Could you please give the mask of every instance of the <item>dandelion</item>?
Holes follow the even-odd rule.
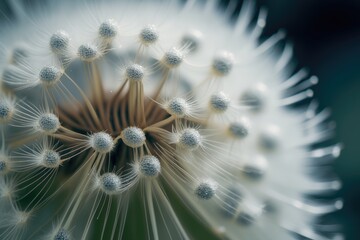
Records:
[[[323,146],[333,133],[333,124],[329,124],[329,111],[318,111],[316,101],[309,101],[313,94],[310,89],[318,80],[303,70],[294,73],[289,70],[292,52],[288,44],[280,51],[284,35],[281,31],[263,42],[258,39],[265,25],[266,11],[261,10],[257,16],[253,0],[245,1],[236,21],[229,20],[235,14],[231,2],[226,10],[219,11],[219,1],[94,1],[88,2],[43,0],[31,8],[21,1],[14,1],[14,22],[1,24],[0,147],[0,239],[63,239],[203,239],[203,233],[193,229],[184,216],[191,217],[217,239],[273,239],[341,239],[337,227],[319,224],[320,217],[341,208],[342,202],[338,199],[326,202],[313,196],[338,190],[341,182],[335,177],[314,177],[310,170],[322,176],[323,167],[340,154],[341,145]]]

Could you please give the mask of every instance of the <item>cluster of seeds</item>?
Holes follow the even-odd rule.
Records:
[[[43,227],[35,224],[45,219],[54,220],[44,225],[48,239],[60,240],[79,239],[122,239],[126,233],[126,217],[128,209],[138,199],[143,202],[139,207],[137,216],[147,220],[148,235],[153,239],[190,239],[167,195],[175,195],[202,217],[216,235],[233,239],[251,239],[262,229],[274,229],[274,239],[291,239],[291,231],[312,239],[319,239],[320,234],[308,227],[317,212],[325,213],[338,209],[340,202],[317,206],[302,202],[301,195],[307,192],[337,189],[339,185],[337,180],[317,182],[302,172],[302,161],[309,159],[328,159],[336,157],[339,145],[311,150],[309,146],[328,138],[331,128],[320,127],[327,118],[326,112],[316,113],[316,107],[312,102],[304,114],[286,108],[291,105],[304,100],[312,95],[309,89],[314,83],[312,78],[306,80],[302,70],[281,82],[280,74],[288,61],[289,50],[285,49],[276,66],[265,76],[247,65],[252,64],[266,67],[271,56],[267,53],[281,38],[279,34],[258,46],[253,45],[254,38],[263,27],[264,16],[260,14],[257,24],[249,35],[239,26],[235,27],[238,34],[249,42],[246,51],[227,50],[226,39],[220,49],[211,48],[211,33],[206,29],[194,29],[191,25],[178,32],[175,40],[168,40],[160,25],[145,21],[127,42],[122,21],[108,18],[97,22],[97,28],[92,31],[94,37],[86,42],[78,42],[86,38],[61,29],[52,29],[40,52],[47,52],[44,58],[32,54],[31,45],[20,50],[15,47],[3,71],[0,98],[1,149],[0,156],[0,212],[11,217],[10,224],[0,221],[0,239],[27,239],[26,233],[32,225],[30,237],[44,236]],[[296,219],[286,224],[288,214]],[[244,79],[258,75],[258,79]],[[241,16],[239,22],[247,21]],[[98,234],[95,229],[102,229]]]

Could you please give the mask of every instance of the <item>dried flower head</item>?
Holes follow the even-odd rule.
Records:
[[[337,190],[341,185],[335,177],[316,178],[308,172],[313,169],[319,176],[323,166],[340,154],[340,145],[321,147],[317,145],[331,137],[333,127],[327,120],[329,116],[327,111],[318,112],[316,102],[306,101],[314,95],[309,88],[317,82],[317,77],[309,77],[306,71],[291,72],[288,67],[293,50],[287,45],[278,53],[284,35],[281,31],[262,43],[258,39],[265,25],[266,11],[261,10],[257,17],[253,0],[245,1],[236,21],[230,22],[230,16],[235,16],[233,2],[224,10],[218,11],[218,1],[160,1],[69,1],[42,0],[31,6],[21,1],[13,1],[14,21],[10,24],[2,23],[0,37],[1,47],[0,130],[0,239],[52,239],[56,240],[89,239],[203,239],[202,233],[192,229],[182,213],[186,212],[218,239],[295,239],[300,236],[307,239],[339,239],[339,235],[333,227],[317,224],[318,217],[341,208],[341,200],[326,202],[304,196]],[[305,107],[292,107],[302,102]]]

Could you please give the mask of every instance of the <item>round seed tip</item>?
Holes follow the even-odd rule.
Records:
[[[61,228],[55,235],[53,239],[56,240],[70,240],[70,236],[68,232],[65,229]]]
[[[121,188],[121,181],[120,177],[113,173],[106,173],[102,175],[101,174],[99,181],[100,179],[100,186],[101,190],[108,194],[114,194],[119,192]]]
[[[45,150],[42,155],[41,157],[41,161],[42,165],[48,168],[55,168],[59,166],[61,162],[60,154],[53,150]]]
[[[215,113],[224,113],[228,108],[230,104],[230,100],[223,92],[219,92],[211,95],[209,103],[210,109]]]
[[[158,32],[155,26],[156,25],[149,25],[145,27],[141,30],[141,31],[139,35],[140,42],[145,45],[147,46],[152,44],[156,42],[158,40],[159,36]]]
[[[141,174],[147,177],[156,177],[160,173],[161,167],[159,159],[154,156],[150,155],[145,155],[141,160],[139,169]]]
[[[85,61],[90,62],[96,59],[99,55],[97,47],[93,45],[89,44],[82,44],[78,49],[78,55],[82,61]]]
[[[217,184],[211,180],[206,180],[199,183],[195,190],[195,194],[199,199],[204,200],[209,200],[215,196],[217,188]]]
[[[189,106],[185,99],[181,98],[172,98],[166,105],[166,109],[168,113],[174,116],[178,117],[182,117],[186,116],[189,112]]]
[[[118,30],[117,31],[118,26],[116,21],[112,19],[108,19],[100,25],[98,32],[100,37],[107,40],[110,40],[116,37]]]
[[[184,57],[182,52],[179,50],[175,48],[172,48],[172,49],[166,52],[165,53],[163,57],[162,61],[166,67],[170,68],[174,68],[179,66],[182,62]]]
[[[58,31],[51,36],[50,41],[50,47],[53,52],[59,54],[59,53],[63,53],[68,49],[70,40],[68,33],[67,33],[64,31]]]
[[[124,143],[128,146],[134,148],[140,147],[145,143],[146,139],[145,134],[142,130],[142,129],[135,127],[128,127],[123,130],[121,134],[121,137]]]
[[[1,159],[1,156],[0,158],[0,174],[3,174],[7,172],[8,170],[8,164],[6,160],[5,159]]]
[[[191,128],[181,130],[178,141],[179,146],[187,150],[188,150],[192,151],[197,149],[202,143],[202,137],[199,132],[195,129]]]
[[[230,123],[228,130],[230,134],[233,138],[239,139],[243,139],[248,136],[249,132],[249,124],[247,120],[245,119],[243,119],[236,122]]]
[[[144,76],[144,68],[141,66],[137,64],[132,64],[132,65],[126,68],[126,78],[127,78],[131,81],[136,81],[134,82],[142,81],[142,80]]]
[[[2,123],[10,121],[14,113],[15,109],[14,104],[8,99],[4,97],[0,97],[0,123]]]
[[[103,153],[107,153],[111,151],[113,149],[114,145],[113,139],[108,133],[102,132],[97,132],[99,133],[94,133],[90,138],[90,145],[96,152]]]
[[[37,123],[36,128],[45,133],[50,134],[56,132],[60,126],[60,124],[59,120],[57,116],[51,113],[43,113],[39,118]]]
[[[39,74],[39,78],[41,82],[47,85],[52,85],[57,82],[61,78],[62,74],[61,70],[54,66],[46,66],[41,69]]]
[[[226,52],[222,52],[216,56],[213,60],[212,65],[212,70],[214,74],[215,75],[220,77],[228,75],[231,71],[233,67],[234,61],[234,57],[232,53]]]

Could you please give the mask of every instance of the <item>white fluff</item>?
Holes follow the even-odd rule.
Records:
[[[316,240],[339,239],[337,233],[326,234],[315,227],[317,217],[342,207],[340,200],[325,204],[307,202],[303,195],[337,190],[341,185],[337,179],[318,180],[306,174],[306,164],[336,158],[341,148],[338,144],[334,147],[313,149],[312,145],[331,137],[332,128],[325,124],[328,116],[311,105],[300,110],[287,107],[312,97],[311,86],[317,82],[316,78],[307,79],[307,73],[302,70],[294,74],[290,68],[292,53],[290,45],[278,52],[277,44],[285,36],[281,31],[262,43],[258,39],[265,24],[265,11],[260,11],[256,25],[249,24],[255,13],[254,1],[245,1],[238,19],[232,24],[229,19],[231,12],[217,9],[217,1],[188,0],[183,4],[177,1],[129,1],[125,0],[83,1],[60,1],[44,0],[48,5],[26,9],[18,0],[13,5],[18,22],[2,24],[0,29],[1,57],[0,129],[3,135],[1,153],[23,149],[13,171],[11,161],[0,156],[0,184],[0,239],[46,239],[48,235],[53,239],[121,239],[129,226],[126,219],[127,206],[132,204],[135,190],[140,188],[143,202],[136,217],[147,220],[148,239],[192,239],[191,234],[179,219],[167,192],[179,194],[181,200],[215,235],[229,239],[296,239],[294,233]],[[102,114],[107,104],[91,109],[92,100],[98,97],[90,87],[89,77],[94,66],[100,71],[106,95],[113,95],[124,81],[130,80],[124,89],[129,92],[128,127],[114,132],[105,121],[123,117],[114,113],[126,107],[119,105],[110,117]],[[74,112],[88,111],[91,125],[69,130],[62,127],[61,117],[56,114],[59,108]],[[41,149],[38,143],[49,139],[52,143],[56,138],[64,148],[57,148],[56,163],[35,163]],[[147,126],[152,120],[136,118],[142,109],[142,100],[166,110],[169,118]],[[30,188],[33,199],[23,206],[17,206],[14,188]],[[74,164],[76,171],[59,174],[64,160]],[[124,160],[137,168],[116,169]],[[51,196],[48,192],[54,181],[61,181]],[[72,156],[85,158],[83,164],[72,162]],[[150,98],[160,83],[161,90],[155,100]],[[156,161],[145,162],[142,157],[151,155]],[[142,90],[146,94],[144,99],[136,98]],[[27,50],[16,54],[19,45]],[[8,99],[20,99],[18,106]],[[173,99],[163,105],[159,99]],[[52,169],[46,173],[40,169],[44,166]],[[65,153],[66,159],[60,160],[61,150]],[[83,103],[86,110],[75,108]],[[296,87],[306,81],[306,88]],[[150,148],[149,141],[159,142]],[[94,175],[96,187],[91,186]],[[101,125],[101,132],[93,133]],[[97,220],[97,214],[102,214],[103,218]],[[48,222],[43,227],[38,221]],[[49,117],[43,121],[39,120],[43,116]],[[66,144],[76,140],[76,145]],[[77,129],[92,129],[86,132]]]

